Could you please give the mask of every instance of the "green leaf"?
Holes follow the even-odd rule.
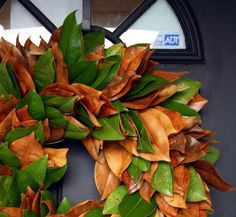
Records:
[[[132,100],[136,98],[142,97],[146,95],[155,90],[161,86],[169,82],[165,79],[161,77],[149,74],[144,74],[138,82],[138,84],[127,93],[124,98],[126,99],[124,100]]]
[[[108,117],[104,118],[100,118],[99,121],[103,127],[100,129],[92,131],[92,136],[98,139],[107,140],[124,140],[125,138],[120,131],[119,121],[119,115],[115,115]]]
[[[18,139],[26,136],[33,132],[35,132],[35,138],[39,139],[40,144],[44,144],[44,134],[42,122],[40,121],[37,125],[31,128],[16,128],[10,131],[6,136],[5,141],[9,144],[10,144],[14,141]]]
[[[132,160],[132,164],[133,164],[141,170],[141,171],[148,172],[150,168],[150,161],[148,161],[139,157],[134,156]]]
[[[0,146],[0,163],[7,165],[11,167],[18,168],[20,166],[20,162],[16,155],[10,150],[9,149],[7,144],[5,143],[1,143]]]
[[[69,81],[71,81],[71,69],[74,63],[76,63],[79,59],[80,58],[84,56],[84,43],[83,36],[82,34],[80,25],[77,25],[76,16],[75,17],[76,10],[68,15],[64,21],[61,31],[59,43],[59,47],[62,52],[66,64],[67,64],[69,71]]]
[[[68,210],[69,212],[69,209],[73,207],[73,205],[65,196],[58,207],[57,212],[55,213],[59,214],[63,214],[67,212]]]
[[[203,181],[202,181],[200,176],[195,170],[192,166],[189,167],[190,173],[190,181],[188,190],[186,200],[188,202],[198,202],[203,200],[207,200],[207,197],[205,193],[205,189]]]
[[[87,112],[82,105],[78,106],[77,105],[78,113],[80,114],[76,115],[76,119],[78,120],[85,125],[90,128],[93,128],[94,126],[94,125],[91,121]]]
[[[149,203],[142,199],[138,192],[135,193],[131,195],[126,195],[123,199],[119,205],[119,210],[121,217],[144,217],[148,216],[153,213],[156,208],[156,204],[154,199],[152,199],[152,203]]]
[[[97,61],[91,60],[81,60],[77,62],[71,67],[70,76],[70,83],[79,83],[84,84],[90,86],[94,81],[96,77],[97,73]]]
[[[28,185],[29,186],[35,191],[37,191],[38,187],[38,183],[36,183],[32,176],[23,170],[23,171],[14,170],[14,172],[18,186],[21,193],[26,193],[27,189]]]
[[[50,187],[53,183],[59,181],[64,176],[67,169],[67,165],[64,165],[66,166],[55,168],[47,168],[45,181],[44,182],[44,188],[46,189]]]
[[[65,138],[69,138],[79,140],[84,139],[88,135],[90,131],[88,130],[85,131],[81,129],[77,126],[73,124],[69,121],[67,120],[66,126],[65,129],[64,136]]]
[[[133,164],[131,163],[128,168],[128,170],[127,168],[129,174],[136,183],[138,183],[138,181],[139,181],[143,171],[141,170]]]
[[[122,124],[123,127],[128,134],[128,135],[133,137],[136,136],[137,136],[137,135],[134,128],[131,123],[130,118],[128,114],[129,113],[120,113],[120,116]]]
[[[37,214],[35,212],[28,210],[24,210],[26,209],[22,210],[23,217],[37,217]]]
[[[52,193],[46,190],[42,191],[41,190],[40,205],[40,211],[41,217],[46,217],[48,215],[49,211],[49,210],[46,204],[42,203],[42,201],[46,200],[53,201],[53,198]]]
[[[44,106],[49,106],[57,108],[61,113],[65,114],[69,114],[73,112],[74,110],[74,106],[77,98],[76,96],[68,97],[64,97],[56,95],[45,95],[41,96]]]
[[[125,51],[124,44],[122,43],[119,43],[115,44],[111,46],[107,49],[106,49],[105,53],[105,57],[116,55],[120,55],[119,56],[123,57]]]
[[[113,191],[106,200],[104,207],[103,212],[104,215],[113,214],[118,214],[119,212],[119,205],[123,199],[128,193],[128,191],[125,185],[121,185]]]
[[[129,114],[137,129],[139,134],[138,145],[137,149],[142,152],[153,152],[153,150],[152,145],[146,130],[143,124],[136,111],[131,110],[130,109]]]
[[[204,157],[203,157],[199,160],[204,160],[210,162],[208,163],[214,164],[218,159],[220,155],[220,151],[211,145],[209,145],[207,146],[209,150]]]
[[[7,91],[1,83],[0,85],[0,95],[4,100],[8,100],[9,99],[9,95]]]
[[[103,209],[101,208],[95,208],[97,209],[93,209],[87,212],[84,216],[85,217],[104,217],[103,213],[102,215]]]
[[[43,103],[40,96],[37,94],[35,90],[31,90],[16,106],[16,108],[17,110],[25,106],[26,105],[28,106],[28,110],[30,114],[34,119],[39,120],[44,120],[45,116],[45,112]]]
[[[120,112],[128,112],[129,110],[124,106],[120,100],[114,100],[116,101],[112,101],[112,106],[115,107],[116,110]]]
[[[89,33],[84,36],[84,46],[86,55],[90,55],[89,54],[93,53],[94,49],[99,46],[103,46],[105,41],[105,35],[104,30],[99,30],[101,31],[97,31],[91,32]]]
[[[64,115],[57,109],[53,107],[47,106],[45,108],[46,116],[49,120],[50,125],[54,127],[64,127],[66,124],[66,119]]]
[[[16,93],[15,97],[16,96],[19,100],[21,97],[21,95],[18,83],[17,83],[13,70],[13,66],[11,64],[7,64],[7,66],[6,64],[7,70],[11,80]]]
[[[98,66],[98,70],[97,75],[95,80],[92,84],[91,87],[95,88],[96,89],[101,90],[98,88],[107,77],[110,73],[112,67],[115,63],[114,61],[110,62],[112,61],[107,62],[109,61],[105,61],[101,63]]]
[[[185,90],[181,91],[180,91],[175,94],[175,95],[170,98],[171,101],[174,101],[179,103],[186,104],[191,100],[201,87],[201,83],[197,81],[187,78],[181,78],[173,82],[173,84],[180,86]]]
[[[176,102],[175,102],[171,100],[167,100],[163,102],[159,105],[162,106],[169,109],[169,110],[176,111],[183,115],[184,116],[195,116],[200,120],[201,120],[201,116],[197,112],[186,105]]]
[[[55,73],[53,64],[54,58],[52,53],[51,50],[49,50],[40,56],[35,65],[34,80],[37,90],[40,91],[49,85],[55,82]]]
[[[8,215],[4,213],[0,212],[0,217],[8,217]],[[0,207],[1,207],[1,206],[0,205]]]
[[[28,173],[35,181],[37,183],[42,182],[43,184],[46,176],[47,167],[48,163],[48,159],[47,155],[46,155],[39,159],[40,160],[35,161],[27,166],[23,171],[26,173]]]
[[[121,57],[117,55],[115,56],[111,56],[104,59],[104,61],[112,63],[113,62],[115,63],[113,64],[112,65],[109,71],[109,72],[103,81],[98,85],[96,89],[101,90],[103,90],[108,83],[112,80],[117,73],[120,67],[121,61]]]
[[[0,63],[0,84],[4,89],[7,93],[9,95],[13,95],[17,97],[18,95],[18,94],[15,88],[14,87],[13,83],[9,74],[7,70],[6,65],[5,63]]]
[[[151,185],[155,190],[168,196],[173,196],[173,176],[172,167],[170,163],[168,162],[160,161],[159,163],[158,161],[158,166],[156,171],[153,176]]]

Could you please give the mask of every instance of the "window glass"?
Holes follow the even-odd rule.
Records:
[[[131,27],[125,32],[121,36],[121,38],[128,46],[137,43],[151,43],[153,48],[166,49],[186,49],[185,38],[181,26],[175,14],[171,7],[166,0],[157,0]]]

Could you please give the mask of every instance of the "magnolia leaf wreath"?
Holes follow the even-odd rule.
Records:
[[[169,72],[158,70],[158,64],[150,59],[153,53],[149,46],[142,44],[126,47],[121,43],[115,44],[104,50],[104,31],[93,32],[83,35],[73,12],[65,20],[62,27],[56,30],[47,44],[42,38],[38,47],[29,39],[22,46],[17,38],[15,46],[2,39],[0,43],[1,62],[0,67],[0,179],[0,217],[83,217],[117,216],[126,217],[181,217],[194,216],[204,217],[212,212],[209,185],[223,191],[231,191],[235,189],[220,178],[213,165],[219,156],[219,151],[213,145],[215,141],[210,138],[213,132],[200,127],[201,119],[199,112],[208,101],[198,93],[201,84],[197,81],[182,77],[187,72]],[[66,173],[68,149],[55,146],[65,138],[80,140],[96,163],[94,173],[96,186],[101,197],[99,200],[90,200],[74,205],[65,197],[57,208],[55,208],[49,188],[55,182],[59,181]],[[49,148],[48,144],[55,144]]]

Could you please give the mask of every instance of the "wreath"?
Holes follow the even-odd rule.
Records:
[[[56,30],[47,44],[42,38],[38,47],[29,39],[22,46],[17,36],[16,47],[3,39],[0,43],[0,55],[2,61],[0,65],[0,141],[0,217],[83,217],[103,216],[122,217],[169,217],[206,216],[212,212],[209,185],[223,191],[231,191],[235,189],[220,178],[213,165],[219,156],[219,151],[213,146],[216,142],[210,138],[214,132],[200,127],[202,121],[199,112],[208,101],[198,93],[201,85],[198,81],[183,77],[187,72],[166,72],[158,69],[158,63],[149,59],[153,53],[146,44],[138,44],[127,48],[121,43],[115,44],[104,50],[104,31],[97,31],[83,35],[73,12],[65,20],[62,27]],[[56,209],[53,202],[49,187],[63,177],[67,168],[67,149],[55,146],[65,138],[80,140],[96,163],[94,173],[96,186],[101,197],[99,200],[84,201],[73,206],[68,199],[64,198]]]

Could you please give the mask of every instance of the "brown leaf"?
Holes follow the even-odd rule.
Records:
[[[142,61],[137,70],[137,74],[141,75],[145,72],[147,71],[147,67],[150,67],[149,62],[150,62],[149,60],[155,51],[156,50],[147,50],[145,54]]]
[[[180,154],[181,153],[175,150],[171,150],[170,153],[171,163],[173,167],[177,167],[178,165],[182,163],[185,158],[185,157]]]
[[[127,168],[130,164],[132,160],[132,155],[125,149],[116,142],[110,141],[112,142],[105,142],[103,148],[104,156],[112,172],[120,179],[121,179],[122,174]]]
[[[168,204],[164,199],[163,195],[159,194],[157,194],[155,198],[156,200],[156,202],[159,208],[165,215],[170,216],[177,216],[177,213],[178,209]]]
[[[172,123],[177,131],[180,132],[182,130],[186,130],[190,128],[195,124],[197,120],[196,117],[183,117],[180,113],[173,111],[170,110],[163,107],[157,106],[155,108],[164,113],[170,118]]]
[[[169,81],[170,82],[171,82],[178,79],[184,75],[188,74],[190,72],[185,71],[181,72],[171,72],[158,70],[154,70],[149,73],[151,74],[162,77],[163,78]]]
[[[48,143],[52,143],[60,141],[64,138],[64,127],[57,128],[51,127],[50,126],[49,133]]]
[[[173,136],[169,137],[170,149],[171,150],[176,150],[182,153],[186,152],[185,151],[186,138],[183,132],[181,132],[175,135],[171,135]]]
[[[81,94],[84,96],[81,100],[80,98],[80,100],[87,109],[96,116],[105,117],[118,113],[112,105],[110,101],[102,92],[97,90],[93,88],[82,84],[76,83],[70,85]]]
[[[144,181],[140,189],[139,190],[140,196],[149,203],[151,203],[151,198],[155,192],[155,190],[151,187],[149,183]]]
[[[158,163],[156,162],[151,162],[151,166],[149,171],[144,173],[143,179],[149,183],[153,182],[152,181],[152,178],[157,169],[158,165]]]
[[[149,109],[139,113],[139,115],[146,129],[153,146],[154,153],[140,153],[139,155],[143,158],[150,161],[158,161],[162,160],[166,161],[170,161],[169,152],[169,143],[167,135],[165,129],[160,121],[161,120],[155,119],[153,117],[153,112]]]
[[[51,215],[55,213],[55,208],[53,202],[54,201],[48,200],[42,200],[41,203],[46,205],[48,209],[48,214],[46,215]]]
[[[101,152],[99,156],[98,160],[95,164],[95,168],[94,173],[95,183],[98,191],[101,197],[101,200],[103,200],[107,198],[113,191],[114,190],[120,185],[120,181],[114,174],[110,169],[105,158],[103,154],[103,152]]]
[[[99,157],[100,148],[101,148],[103,144],[103,140],[97,139],[91,136],[90,136],[86,137],[86,138],[82,140],[82,142],[84,146],[87,150],[91,157],[96,161],[98,161]]]
[[[0,212],[5,213],[3,214],[7,214],[8,217],[22,217],[22,213],[20,212],[22,212],[20,208],[14,207],[0,207]]]
[[[12,129],[13,118],[13,114],[15,111],[16,110],[12,110],[5,118],[0,124],[0,139],[3,140],[8,132]]]
[[[32,133],[24,137],[18,139],[11,143],[9,147],[10,147],[11,151],[15,153],[18,158],[19,158],[21,166],[21,169],[23,169],[33,162],[44,156],[43,148],[35,138],[34,132],[32,132]]]
[[[208,100],[204,98],[198,93],[189,101],[188,106],[198,112],[199,111],[203,108],[208,101]]]
[[[67,148],[62,148],[58,149],[50,148],[45,148],[43,149],[44,153],[44,154],[48,154],[48,166],[51,167],[62,167],[67,164],[67,156],[66,158],[67,152],[70,150]]]
[[[68,79],[68,70],[63,58],[62,52],[60,50],[57,43],[55,43],[52,48],[52,53],[54,57],[56,65],[56,71],[55,69],[56,74],[56,78],[57,82],[63,83],[65,84],[69,84]]]
[[[6,117],[12,110],[13,109],[17,106],[16,105],[19,101],[16,97],[12,96],[10,96],[8,100],[4,100],[1,96],[0,99],[0,123],[3,119],[7,118]]]
[[[191,128],[186,131],[185,130],[185,134],[189,135],[195,138],[195,139],[199,139],[205,137],[211,137],[213,134],[213,132],[207,129],[202,129],[199,125],[195,125],[191,127]]]
[[[224,192],[228,192],[235,191],[235,187],[232,186],[223,180],[218,174],[216,170],[213,165],[206,161],[198,161],[194,163],[194,166],[196,170],[201,176],[202,178],[207,184],[212,186],[219,190]]]
[[[59,42],[61,32],[61,28],[63,27],[60,27],[55,30],[53,32],[50,38],[48,43],[49,45],[49,47],[53,47],[54,44],[58,42]]]
[[[13,176],[13,172],[11,168],[10,167],[6,165],[1,165],[0,163],[0,176]]]
[[[140,180],[137,182],[135,182],[131,176],[129,174],[127,170],[123,172],[121,177],[122,183],[123,181],[126,186],[128,190],[129,194],[131,194],[137,191],[141,188],[142,184],[143,183],[141,177]]]
[[[67,117],[67,121],[74,125],[78,128],[82,130],[83,131],[89,131],[89,128],[88,127],[84,125],[76,119],[75,118],[71,116],[67,116],[66,119]]]
[[[179,209],[177,217],[199,217],[199,207],[197,203],[196,204],[192,203],[188,203],[187,205],[188,209]]]

